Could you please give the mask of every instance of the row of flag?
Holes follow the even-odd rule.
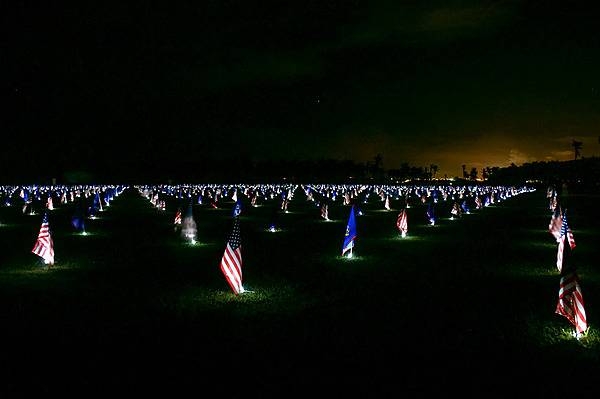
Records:
[[[576,245],[573,233],[568,224],[566,210],[557,205],[554,209],[548,229],[557,242],[557,255],[556,266],[561,275],[558,301],[555,312],[563,316],[574,326],[576,337],[581,337],[588,329],[587,321],[582,292],[578,275],[574,266],[564,267],[565,251],[571,251],[575,249]],[[242,272],[242,250],[240,228],[241,203],[237,200],[233,212],[233,227],[220,262],[220,270],[235,296],[247,291],[243,288]],[[44,212],[39,232],[31,252],[42,258],[45,264],[50,266],[54,264],[54,244],[49,226],[48,213]],[[341,255],[351,257],[357,235],[355,206],[351,205],[350,211],[344,237]],[[407,215],[406,209],[402,209],[398,216],[396,225],[400,233],[405,236],[408,228]],[[181,211],[179,208],[175,220],[176,225],[181,224]]]

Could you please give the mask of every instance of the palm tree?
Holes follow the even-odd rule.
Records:
[[[574,139],[572,141],[572,146],[574,150],[574,159],[577,160],[577,158],[581,155],[580,152],[583,143]]]
[[[430,170],[432,174],[432,176],[434,179],[438,170],[438,165],[432,164],[430,164]]]

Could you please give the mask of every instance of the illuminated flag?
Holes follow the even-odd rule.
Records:
[[[558,303],[556,309],[556,313],[567,318],[569,321],[575,328],[578,337],[587,330],[587,324],[581,288],[580,288],[578,276],[574,271],[561,277]]]
[[[391,210],[390,206],[390,202],[389,197],[388,195],[385,200],[384,206],[386,210]]]
[[[220,265],[221,270],[233,292],[237,295],[244,292],[244,289],[242,285],[242,265],[241,240],[239,222],[239,217],[234,217],[233,229],[226,246]]]
[[[236,203],[233,210],[233,217],[236,217],[240,215],[242,210],[242,208],[240,200],[236,200]]]
[[[289,201],[286,197],[283,197],[281,205],[281,209],[285,212],[289,211],[288,210],[288,207]]]
[[[435,223],[435,213],[434,202],[432,201],[430,201],[428,205],[428,207],[426,213],[427,220],[429,221],[430,225],[434,225]]]
[[[561,230],[560,234],[563,239],[566,237],[568,241],[569,245],[572,250],[576,247],[576,245],[573,234],[567,222],[567,220],[566,209],[565,209],[562,214],[562,219]]]
[[[396,225],[400,232],[403,238],[404,237],[405,237],[407,233],[408,228],[407,219],[407,214],[406,209],[402,209],[398,215]]]
[[[196,239],[196,235],[197,231],[196,223],[193,217],[193,210],[191,201],[190,201],[185,215],[181,224],[182,225],[181,232],[181,236],[186,239],[194,243]]]
[[[453,206],[451,210],[451,214],[454,216],[460,217],[461,215],[461,206],[460,208],[457,202],[454,202]]]
[[[53,204],[53,200],[51,195],[49,195],[47,199],[47,201],[46,205],[47,209],[52,210],[54,209]]]
[[[182,209],[178,208],[176,213],[175,216],[174,220],[174,224],[177,228],[177,226],[182,224],[182,219],[181,210]]]
[[[45,212],[42,221],[38,237],[31,252],[41,257],[47,265],[54,265],[54,249],[52,237],[50,232],[47,212]]]
[[[93,208],[92,214],[95,215],[97,211],[101,211],[103,210],[102,206],[102,202],[101,200],[98,192],[96,192],[94,196],[92,208]]]
[[[80,205],[81,204],[77,204],[74,215],[73,215],[71,220],[72,224],[75,229],[76,230],[81,232],[85,231],[84,215]]]
[[[558,244],[557,249],[557,258],[556,265],[560,273],[563,267],[563,262],[565,247],[565,240],[568,241],[570,249],[573,250],[576,246],[573,234],[568,224],[566,214],[566,208],[563,212],[558,206],[556,210],[553,214],[549,226],[549,231],[555,238]]]
[[[321,217],[325,220],[329,220],[328,215],[328,204],[324,203],[321,207]]]
[[[561,210],[558,206],[553,213],[548,227],[549,231],[553,236],[558,243],[560,240],[561,231],[562,223],[562,215]]]
[[[344,256],[349,250],[352,255],[352,249],[354,246],[354,242],[357,236],[356,227],[355,215],[354,208],[354,204],[350,210],[349,218],[347,224],[344,240],[342,250],[342,256]]]
[[[464,213],[469,214],[470,212],[470,210],[466,200],[463,200],[461,207]]]

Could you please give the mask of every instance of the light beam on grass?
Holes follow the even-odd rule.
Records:
[[[549,322],[537,320],[530,320],[528,323],[528,334],[537,339],[537,343],[542,347],[553,347],[557,345],[570,343],[574,341],[583,348],[596,351],[600,349],[600,336],[597,330],[590,327],[586,331],[578,337],[574,328],[561,327],[557,326],[555,322]]]
[[[247,314],[248,313],[273,314],[273,315],[284,314],[289,315],[290,312],[295,312],[314,305],[315,297],[300,298],[296,290],[285,284],[277,284],[273,286],[252,287],[252,293],[236,295],[225,288],[221,290],[198,287],[189,287],[178,293],[173,293],[176,297],[174,310],[178,313],[193,313],[205,311],[212,312],[216,309],[230,309],[236,312]],[[173,301],[167,297],[162,299],[161,303],[172,303]],[[240,307],[238,305],[250,305]]]
[[[400,234],[397,233],[393,235],[382,239],[388,241],[421,241],[425,240],[425,237],[419,236],[413,235],[415,234],[410,234],[406,233],[404,237]]]
[[[354,253],[349,253],[348,255],[342,256],[338,256],[339,259],[343,262],[361,262],[366,260],[367,259],[365,256],[361,256],[357,255]]]
[[[0,277],[12,278],[15,277],[27,277],[44,276],[50,271],[56,271],[74,269],[80,267],[76,262],[66,261],[62,261],[59,263],[55,263],[49,267],[50,266],[40,262],[30,263],[13,266],[0,271]]]
[[[282,229],[277,227],[273,224],[272,224],[267,228],[265,230],[266,232],[273,233],[277,233],[283,231]]]

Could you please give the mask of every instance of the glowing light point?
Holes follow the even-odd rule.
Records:
[[[407,235],[407,233],[406,232],[402,232],[401,235],[401,237],[405,238]]]

